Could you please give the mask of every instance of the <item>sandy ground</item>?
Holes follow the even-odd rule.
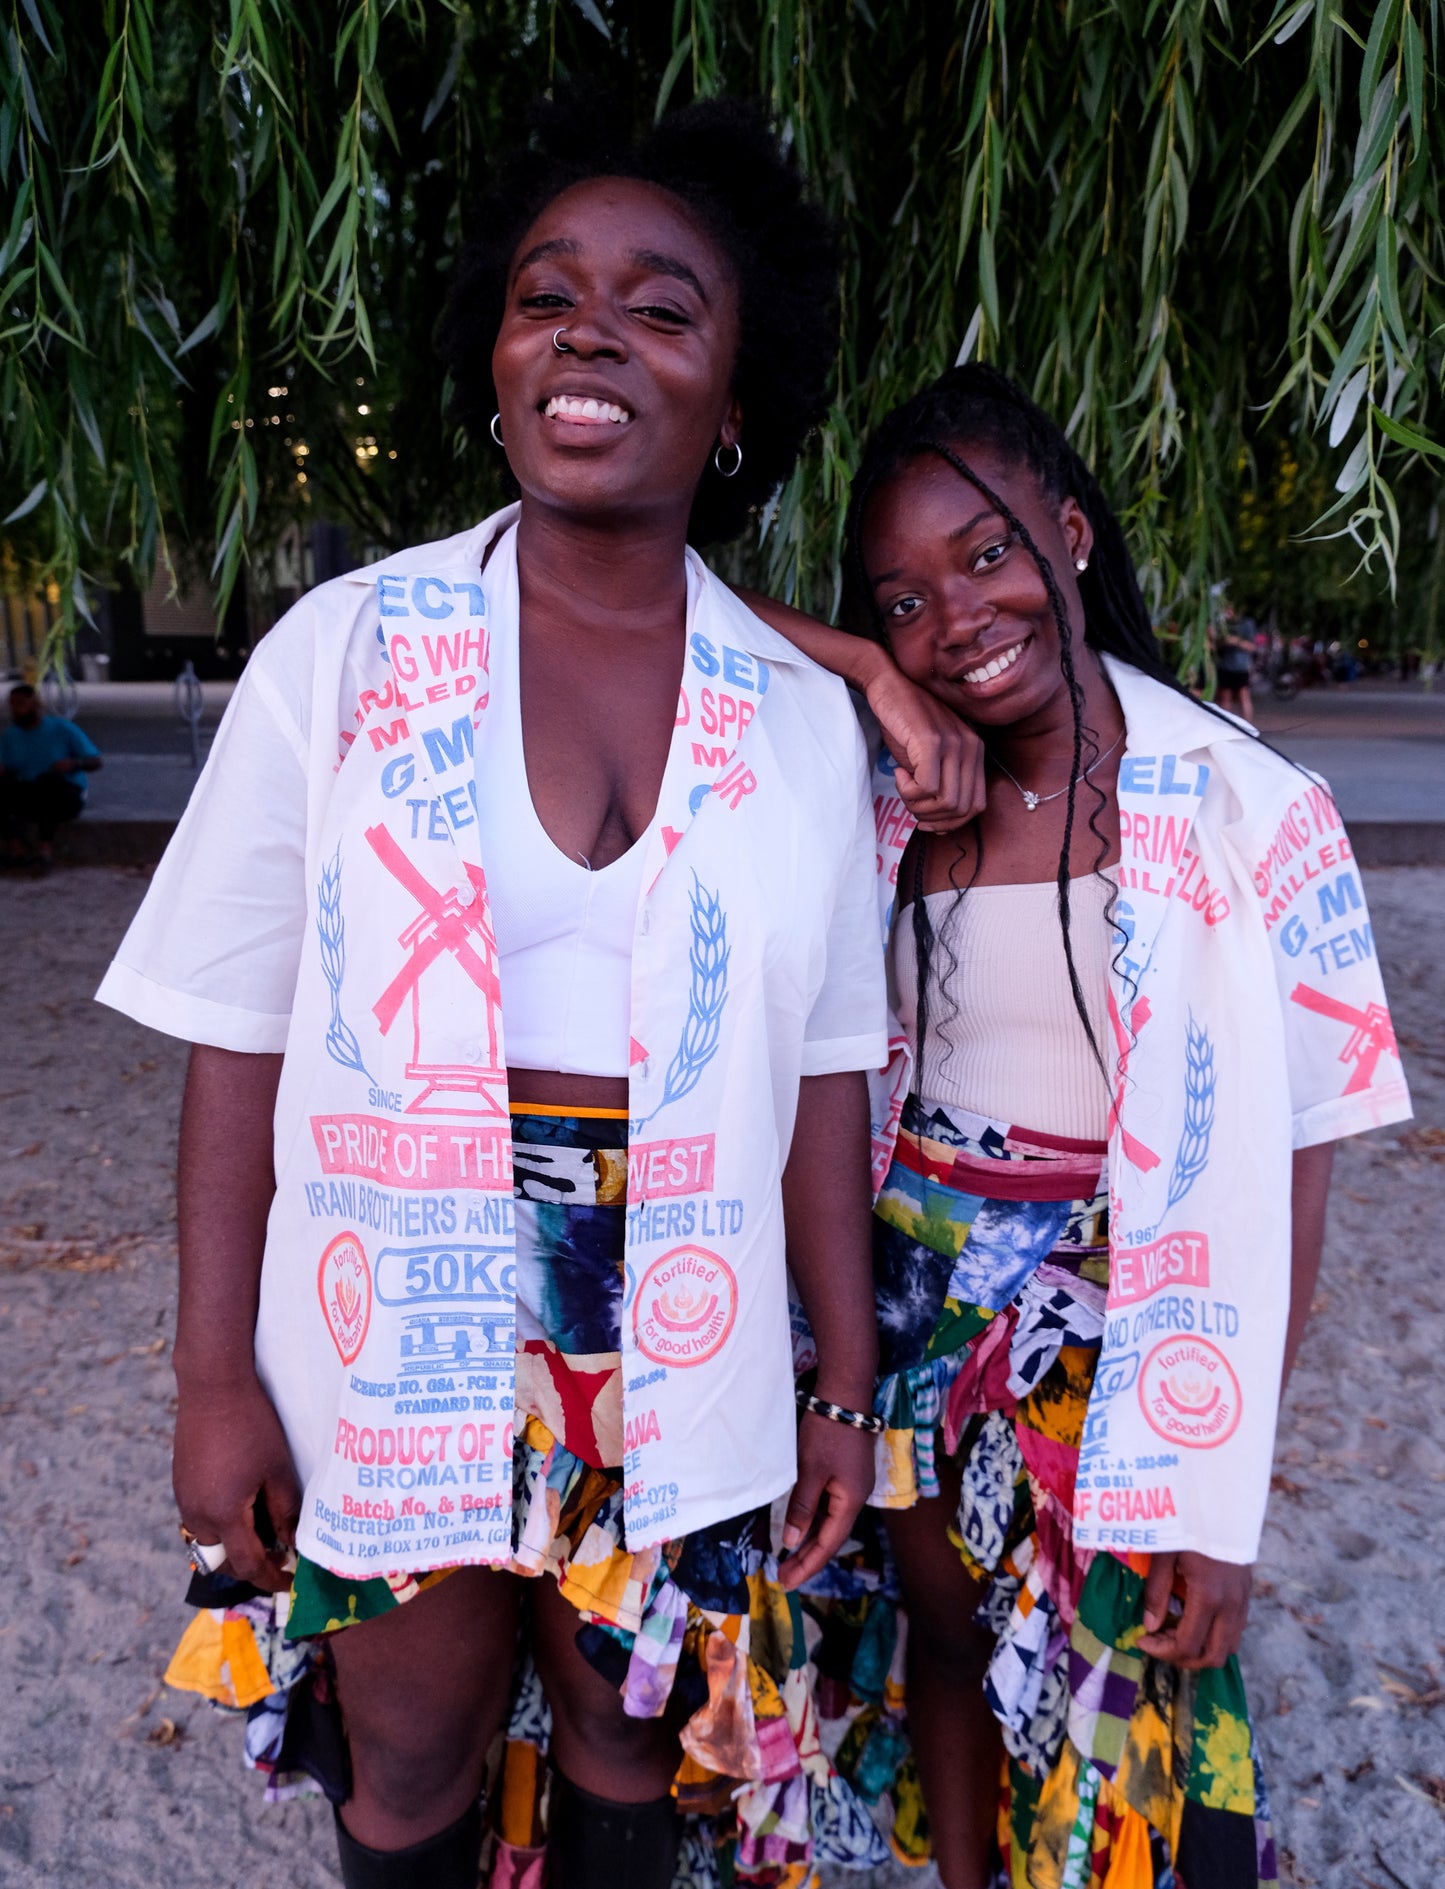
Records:
[[[239,1764],[239,1728],[191,1697],[163,1692],[159,1676],[184,1623],[184,1574],[169,1493],[170,1339],[173,1320],[173,1143],[185,1049],[89,1001],[106,958],[145,886],[142,875],[96,869],[63,872],[42,883],[0,881],[0,946],[7,1024],[0,1087],[0,1760],[0,1884],[56,1883],[138,1889],[160,1880],[215,1889],[318,1889],[335,1881],[328,1811],[314,1802],[267,1810]],[[1445,1877],[1445,1582],[1445,1404],[1433,1393],[1445,1340],[1432,1216],[1445,1209],[1445,1041],[1437,944],[1445,928],[1445,871],[1384,869],[1365,875],[1417,1113],[1413,1127],[1381,1131],[1340,1151],[1320,1297],[1284,1417],[1245,1665],[1270,1772],[1286,1880],[1336,1889],[1424,1889]]]

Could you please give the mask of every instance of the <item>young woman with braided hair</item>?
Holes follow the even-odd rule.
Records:
[[[894,1847],[918,1860],[931,1848],[947,1889],[978,1889],[1002,1861],[1007,1882],[1071,1889],[1250,1889],[1275,1877],[1268,1812],[1237,1664],[1268,1484],[1276,1409],[1313,1295],[1333,1141],[1409,1113],[1350,846],[1326,787],[1266,748],[1246,725],[1189,699],[1160,655],[1115,512],[1056,424],[999,372],[956,368],[886,419],[865,451],[849,512],[845,612],[858,640],[793,620],[786,626],[813,655],[861,681],[888,659],[978,734],[985,782],[980,811],[953,830],[908,835],[884,753],[875,786],[894,1005],[907,1040],[903,1076],[875,1106],[875,1275],[881,1374],[874,1408],[884,1420],[873,1503],[884,1510],[888,1549],[856,1558],[867,1607],[836,1607],[851,1570],[830,1569],[818,1668],[865,1700],[838,1761],[873,1786],[894,1771]],[[908,1628],[894,1632],[890,1564]]]

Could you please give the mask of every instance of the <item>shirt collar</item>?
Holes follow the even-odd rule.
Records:
[[[1212,711],[1120,658],[1101,652],[1101,660],[1123,710],[1130,751],[1142,745],[1154,750],[1183,754],[1237,740],[1256,739],[1249,725],[1224,711]]]
[[[421,569],[440,570],[466,567],[477,572],[491,539],[507,529],[520,514],[520,503],[515,503],[496,512],[464,531],[444,539],[406,548],[344,574],[342,581],[372,587],[380,575],[410,574]]]
[[[433,570],[461,568],[479,569],[489,544],[519,519],[521,503],[513,503],[460,533],[447,538],[400,551],[344,574],[342,581],[372,587],[379,576],[412,573],[424,567]],[[747,651],[767,663],[805,665],[810,661],[801,651],[752,612],[689,545],[685,553],[690,582],[700,602],[705,596],[711,606],[726,613],[730,636]]]
[[[690,545],[686,552],[690,583],[697,586],[697,602],[720,612],[726,617],[729,637],[750,654],[769,664],[789,664],[802,667],[811,666],[811,659],[753,612],[731,588],[709,568],[699,554]],[[699,609],[692,613],[694,626],[701,626],[705,618]]]

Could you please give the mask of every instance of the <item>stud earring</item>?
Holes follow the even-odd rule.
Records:
[[[500,425],[500,412],[493,414],[489,429],[496,444],[500,447],[504,445]]]
[[[1088,567],[1088,560],[1082,558],[1075,560],[1075,571],[1081,574],[1087,571]]]

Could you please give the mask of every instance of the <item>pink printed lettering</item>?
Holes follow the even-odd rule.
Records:
[[[1166,1285],[1184,1285],[1206,1289],[1210,1283],[1209,1240],[1204,1232],[1182,1231],[1158,1239],[1142,1247],[1114,1250],[1110,1259],[1109,1307],[1133,1305],[1149,1297]]]
[[[633,1203],[713,1190],[714,1182],[715,1136],[708,1134],[702,1136],[633,1144],[628,1150],[628,1198]]]
[[[743,799],[755,792],[758,782],[751,769],[740,763],[714,784],[712,791],[721,797],[730,808],[736,810]]]
[[[874,806],[877,841],[881,847],[890,848],[905,843],[915,824],[900,796],[875,796]]]
[[[310,1123],[324,1174],[356,1176],[390,1188],[437,1189],[462,1186],[491,1190],[511,1188],[511,1144],[509,1127],[482,1126],[460,1130],[429,1129],[400,1125],[374,1115],[313,1116]]]
[[[384,746],[395,746],[409,737],[410,729],[404,716],[392,722],[388,727],[377,727],[367,731],[374,750],[379,753]]]
[[[1164,1488],[1103,1490],[1098,1497],[1099,1520],[1103,1522],[1122,1522],[1151,1521],[1176,1517],[1177,1512],[1171,1488]]]

